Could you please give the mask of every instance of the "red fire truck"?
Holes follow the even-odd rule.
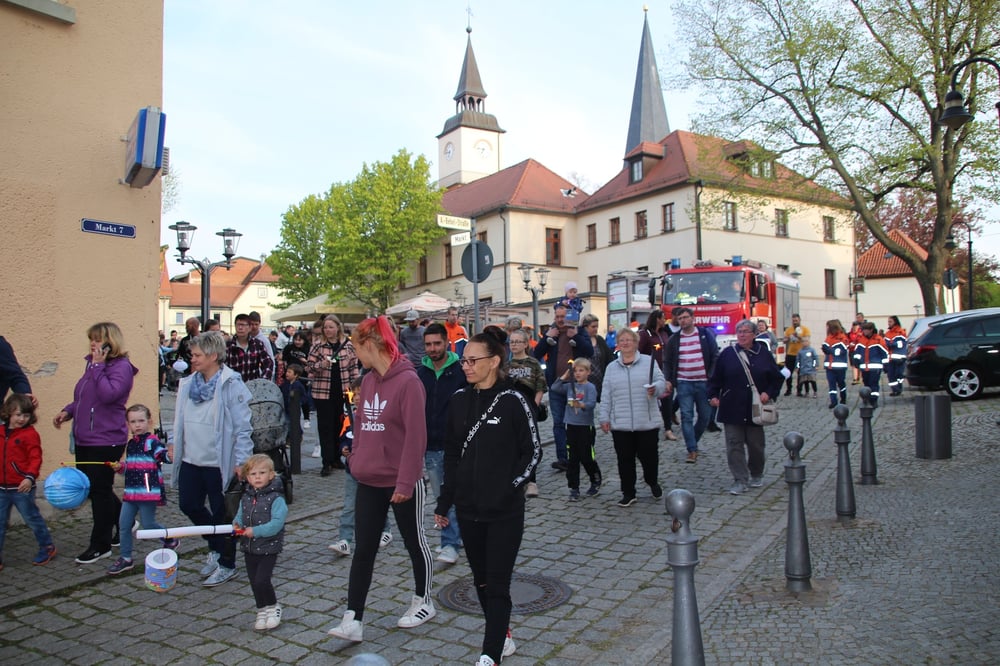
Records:
[[[697,326],[710,326],[715,330],[720,348],[735,342],[735,326],[740,320],[749,319],[755,322],[759,319],[765,320],[779,340],[775,355],[779,363],[783,362],[785,351],[781,336],[786,327],[791,325],[791,317],[799,308],[799,283],[791,274],[774,266],[735,255],[721,265],[708,260],[697,261],[692,268],[681,268],[679,259],[672,260],[670,270],[660,277],[661,293],[660,303],[669,320],[671,310],[678,305],[692,308]],[[651,296],[655,289],[651,282],[650,286]]]

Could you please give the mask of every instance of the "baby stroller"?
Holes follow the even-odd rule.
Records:
[[[283,484],[286,503],[291,504],[293,500],[293,481],[287,443],[289,424],[284,408],[283,398],[280,388],[268,379],[256,379],[245,383],[252,396],[249,405],[251,412],[252,439],[254,446],[254,453],[262,453],[271,457],[274,463],[275,469]]]

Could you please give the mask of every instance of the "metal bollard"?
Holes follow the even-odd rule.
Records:
[[[839,521],[844,522],[855,517],[856,513],[856,507],[851,467],[848,448],[850,443],[850,431],[846,425],[846,420],[849,414],[849,409],[844,405],[839,405],[833,410],[837,423],[834,432],[834,440],[838,447],[838,464],[836,488],[836,511]]]
[[[863,403],[860,408],[860,416],[862,424],[861,469],[861,485],[878,485],[877,468],[871,423],[875,407],[871,403],[871,389],[864,387],[858,391]]]
[[[799,455],[804,443],[804,437],[799,432],[789,432],[784,438],[783,442],[790,455],[784,464],[785,470],[785,480],[789,487],[789,494],[785,562],[786,590],[793,592],[811,591],[811,563],[803,498],[803,487],[805,480],[805,467]]]
[[[697,539],[690,531],[689,520],[695,508],[694,495],[685,489],[675,489],[668,494],[665,501],[668,514],[673,518],[671,532],[667,537],[668,562],[674,572],[672,640],[672,666],[703,666],[705,662],[704,653],[694,581],[694,569],[698,562]]]

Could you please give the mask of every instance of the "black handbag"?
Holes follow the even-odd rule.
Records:
[[[228,484],[224,492],[225,519],[228,524],[233,522],[239,510],[241,499],[244,493],[245,483],[238,476],[234,474]]]
[[[547,406],[545,403],[539,403],[537,406],[536,422],[542,422],[548,419],[549,414]]]

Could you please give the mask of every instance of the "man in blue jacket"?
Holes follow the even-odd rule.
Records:
[[[423,335],[425,355],[417,369],[417,374],[423,384],[426,395],[425,409],[427,434],[427,445],[425,453],[425,465],[435,498],[439,496],[443,477],[444,449],[448,408],[451,397],[457,390],[466,386],[467,382],[457,354],[448,350],[449,344],[447,329],[442,324],[433,323],[424,328]],[[441,530],[441,549],[436,561],[451,565],[457,561],[461,544],[459,529],[453,506],[448,515],[449,524]]]
[[[8,391],[31,395],[31,389],[29,381],[18,363],[12,347],[3,336],[0,336],[0,404],[5,399]],[[32,402],[37,406],[37,401],[32,395]]]
[[[677,323],[681,328],[667,340],[664,356],[664,374],[667,381],[666,388],[667,394],[676,387],[681,416],[681,427],[688,453],[686,463],[696,463],[698,456],[698,444],[710,421],[712,409],[709,404],[707,382],[713,371],[719,353],[714,331],[709,327],[695,327],[693,312],[690,308],[682,307],[676,310]]]
[[[539,342],[534,351],[534,356],[545,365],[546,382],[550,387],[558,377],[562,376],[577,358],[591,358],[594,352],[590,337],[583,328],[571,325],[567,320],[567,307],[558,303],[554,308],[554,322]],[[569,464],[566,445],[566,431],[564,421],[567,399],[565,394],[560,395],[555,392],[549,392],[549,405],[552,421],[557,460],[552,463],[552,468],[565,472]]]

